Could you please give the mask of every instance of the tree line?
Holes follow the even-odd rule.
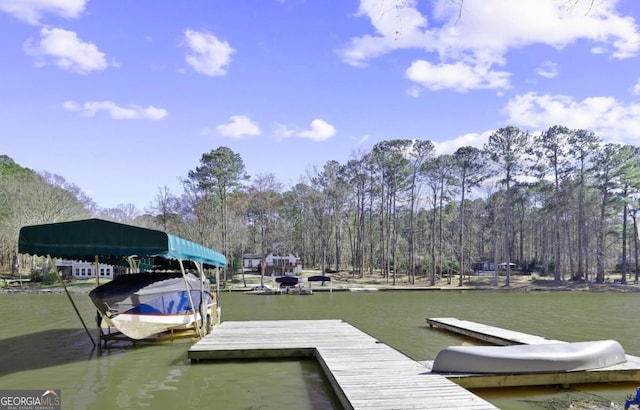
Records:
[[[640,147],[605,142],[591,131],[555,126],[535,135],[511,126],[494,131],[482,148],[463,146],[450,155],[436,154],[435,145],[430,140],[396,139],[379,142],[368,152],[354,153],[346,163],[331,161],[307,171],[293,187],[285,189],[273,174],[247,175],[241,155],[224,146],[203,154],[200,162],[181,179],[183,191],[179,196],[162,187],[141,215],[131,204],[102,211],[78,189],[57,176],[27,172],[6,158],[0,172],[0,226],[1,266],[11,259],[20,225],[79,219],[90,215],[162,230],[202,243],[226,254],[231,269],[238,268],[243,253],[291,252],[302,258],[306,266],[326,270],[347,271],[359,277],[380,275],[392,284],[424,282],[434,284],[442,278],[462,284],[476,262],[489,261],[505,266],[505,286],[510,285],[512,266],[523,271],[547,274],[559,283],[566,280],[604,282],[613,271],[622,283],[638,274],[638,235],[636,222],[640,193]],[[24,186],[25,178],[35,182]]]

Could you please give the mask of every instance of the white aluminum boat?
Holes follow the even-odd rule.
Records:
[[[572,343],[558,343],[503,346],[458,346],[448,347],[438,352],[431,371],[441,373],[472,374],[476,373],[491,374],[514,374],[575,371],[596,369],[615,365],[626,362],[626,355],[621,345],[613,340],[604,340]]]

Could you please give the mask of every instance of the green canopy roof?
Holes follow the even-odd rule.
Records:
[[[80,260],[92,260],[96,257],[119,259],[131,256],[139,258],[160,256],[169,259],[175,259],[192,261],[220,267],[226,267],[226,259],[222,254],[198,244],[164,232],[155,230],[98,219],[89,219],[76,221],[28,226],[21,228],[19,236],[19,253],[35,255],[48,255],[57,258]]]

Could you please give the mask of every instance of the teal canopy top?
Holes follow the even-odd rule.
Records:
[[[144,228],[98,219],[88,219],[76,221],[28,226],[21,228],[19,236],[19,253],[34,255],[48,255],[52,257],[76,260],[93,260],[96,256],[102,259],[120,259],[128,257],[142,258],[157,257],[198,262],[215,267],[225,267],[227,263],[224,255],[196,243],[161,231]]]

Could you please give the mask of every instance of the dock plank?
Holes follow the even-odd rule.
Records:
[[[314,357],[320,365],[342,404],[346,409],[389,409],[393,408],[412,409],[496,409],[496,407],[444,377],[430,372],[427,368],[394,349],[341,320],[285,320],[281,321],[249,321],[223,322],[208,335],[192,346],[187,353],[191,361],[204,360],[287,357]]]
[[[426,319],[429,326],[439,328],[479,340],[498,345],[535,344],[554,343],[564,343],[561,341],[524,333],[455,318],[447,317],[445,318],[428,318]]]

